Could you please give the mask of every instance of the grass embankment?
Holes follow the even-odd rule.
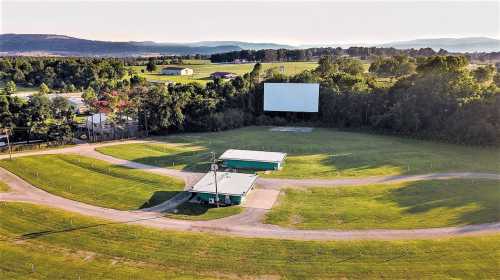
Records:
[[[197,82],[201,84],[205,84],[212,80],[209,75],[214,72],[229,72],[241,75],[251,72],[254,66],[254,63],[242,64],[222,64],[200,63],[198,64],[172,65],[158,65],[158,69],[153,72],[148,72],[145,70],[145,66],[132,66],[130,67],[138,72],[138,74],[144,76],[147,80],[166,81],[171,81],[177,83],[184,83]],[[317,62],[277,62],[275,63],[262,63],[262,70],[264,74],[268,69],[275,68],[279,70],[280,66],[283,66],[285,70],[284,75],[294,75],[302,72],[305,70],[311,70],[317,67]],[[161,69],[165,67],[188,67],[193,69],[194,74],[189,76],[169,76],[160,74]],[[144,73],[140,72],[144,69]]]
[[[295,189],[286,189],[278,205],[273,208],[266,218],[266,222],[283,226],[304,229],[408,229],[441,227],[484,223],[500,221],[500,190],[498,181],[492,180],[436,180],[405,183],[396,185],[378,185],[331,188],[313,188],[305,190]]]
[[[436,172],[500,172],[498,161],[500,154],[500,148],[487,148],[471,147],[395,137],[360,133],[344,132],[331,129],[315,128],[313,133],[272,132],[266,127],[249,127],[224,132],[179,134],[158,138],[166,144],[128,144],[97,148],[99,152],[120,158],[158,166],[196,171],[205,171],[209,169],[210,152],[214,151],[219,155],[228,148],[263,150],[289,153],[283,170],[261,175],[268,177],[295,178],[332,178],[431,173]]]
[[[212,205],[205,205],[194,203],[186,202],[177,207],[173,212],[166,214],[166,217],[179,219],[190,220],[211,220],[218,219],[238,214],[242,212],[243,208],[239,206],[227,206],[218,208]]]
[[[9,188],[6,183],[5,183],[1,181],[0,182],[0,192],[5,192],[9,190]]]
[[[169,199],[183,189],[184,184],[181,180],[149,173],[120,166],[113,165],[97,160],[75,155],[45,155],[41,156],[32,156],[15,158],[11,161],[7,160],[0,161],[0,166],[19,176],[33,185],[56,195],[70,199],[98,206],[123,210],[127,210],[150,207]]]
[[[204,276],[239,279],[246,277],[269,279],[330,279],[334,278],[367,279],[381,278],[392,279],[449,279],[453,278],[492,279],[498,275],[500,244],[500,235],[469,238],[459,238],[436,240],[398,241],[366,241],[312,242],[224,237],[197,233],[183,233],[155,230],[133,225],[115,224],[57,210],[20,203],[2,203],[0,207],[0,234],[3,240],[0,258],[0,272],[6,279],[17,278],[76,278],[79,273],[97,278],[120,278],[128,273],[130,279],[148,279],[153,276],[173,274],[184,275],[188,279]],[[14,238],[19,236],[27,240],[20,242]],[[50,254],[37,253],[55,252]]]

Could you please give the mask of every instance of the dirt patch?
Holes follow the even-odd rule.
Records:
[[[264,189],[254,189],[247,195],[246,202],[242,206],[248,208],[267,209],[265,210],[271,209],[278,198],[280,191],[276,190]]]

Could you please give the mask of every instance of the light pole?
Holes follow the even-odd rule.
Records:
[[[211,169],[214,173],[215,191],[215,199],[216,207],[219,208],[219,198],[218,193],[217,178],[217,174],[218,166],[216,162],[215,155],[215,153],[213,152],[211,152],[212,156],[212,160]]]

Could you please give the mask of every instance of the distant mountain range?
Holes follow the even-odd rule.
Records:
[[[444,49],[450,52],[491,52],[500,51],[500,40],[490,38],[482,37],[468,37],[466,38],[448,38],[426,39],[419,39],[407,41],[394,42],[380,45],[378,46],[387,47],[392,47],[400,49],[405,49],[414,48],[416,49],[429,47],[435,50]]]
[[[118,57],[135,56],[180,55],[200,54],[206,55],[247,49],[251,50],[272,49],[293,49],[311,47],[347,47],[353,45],[336,45],[332,44],[322,45],[321,44],[296,46],[271,43],[258,43],[235,41],[205,41],[190,43],[159,43],[150,41],[134,42],[136,41],[120,42],[89,40],[60,35],[48,34],[0,34],[0,54],[9,55],[48,55],[71,56],[114,56]],[[367,44],[353,44],[357,46],[393,47],[398,49],[421,48],[429,47],[436,50],[445,49],[450,52],[485,52],[500,51],[500,40],[482,37],[470,37],[468,38],[457,38],[421,39],[388,43],[375,45]]]
[[[50,55],[73,56],[115,56],[119,57],[130,56],[178,55],[201,54],[209,54],[241,50],[238,46],[221,45],[215,46],[194,46],[188,44],[143,42],[119,42],[101,41],[81,39],[67,36],[46,34],[0,34],[0,52],[5,54],[16,55],[28,55],[33,54]]]
[[[201,42],[190,43],[186,43],[190,46],[196,47],[207,46],[215,47],[218,46],[236,46],[242,49],[249,50],[273,49],[293,49],[298,47],[296,46],[288,45],[284,44],[268,43],[257,43],[237,41],[199,41]]]

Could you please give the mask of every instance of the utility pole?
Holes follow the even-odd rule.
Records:
[[[214,173],[215,191],[216,194],[215,199],[216,207],[219,208],[219,199],[217,181],[217,172],[218,166],[216,162],[215,155],[215,153],[213,152],[211,152],[212,156],[212,160],[211,169]]]
[[[12,160],[12,149],[10,143],[9,135],[10,133],[10,129],[6,128],[3,131],[5,134],[7,142],[9,154],[9,159]]]

